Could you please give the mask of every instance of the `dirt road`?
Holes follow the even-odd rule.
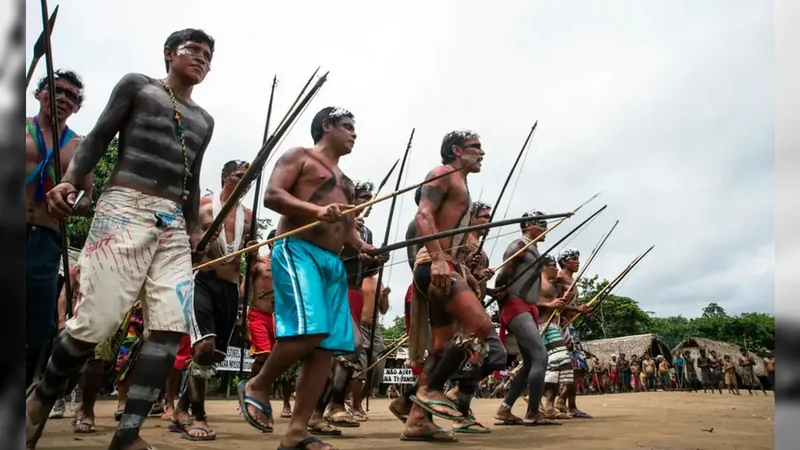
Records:
[[[596,449],[600,450],[651,449],[665,450],[694,449],[756,450],[774,448],[774,397],[718,394],[656,392],[579,397],[579,406],[596,418],[564,421],[562,426],[529,428],[492,426],[492,417],[500,400],[476,400],[472,407],[479,420],[494,431],[487,435],[461,435],[459,444],[436,444],[403,442],[398,439],[403,426],[388,412],[386,399],[370,401],[370,420],[357,429],[344,429],[344,435],[329,441],[340,449],[405,450],[423,448],[446,447],[463,449]],[[238,415],[236,401],[209,401],[206,407],[212,426],[218,434],[217,441],[197,443],[181,439],[180,435],[168,432],[166,423],[152,417],[145,424],[141,435],[160,450],[213,449],[240,450],[275,449],[288,420],[277,418],[275,434],[261,434],[253,429]],[[69,419],[50,420],[38,449],[76,449],[95,450],[106,449],[116,424],[111,417],[116,407],[113,401],[98,402],[97,432],[91,435],[73,435]],[[523,415],[525,403],[520,400],[514,410],[517,415]],[[439,425],[448,425],[439,420]]]

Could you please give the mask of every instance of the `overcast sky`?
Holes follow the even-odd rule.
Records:
[[[402,153],[412,127],[417,127],[408,169],[408,183],[418,182],[437,163],[442,135],[454,129],[469,128],[480,133],[487,153],[482,173],[469,177],[472,196],[493,204],[533,121],[540,121],[515,191],[508,189],[496,218],[513,217],[533,208],[548,212],[567,212],[600,190],[603,195],[552,234],[552,243],[603,203],[609,209],[568,244],[588,255],[598,239],[619,218],[619,226],[589,270],[611,280],[634,256],[655,243],[656,248],[617,291],[638,300],[643,309],[661,315],[698,316],[705,305],[716,301],[730,313],[774,311],[773,160],[773,2],[678,1],[661,4],[632,1],[577,2],[505,1],[502,9],[478,1],[339,2],[240,2],[233,8],[216,1],[170,2],[114,2],[88,0],[62,3],[53,37],[56,67],[76,70],[86,82],[86,102],[69,124],[80,134],[90,131],[118,79],[129,71],[164,76],[162,46],[170,32],[188,27],[202,28],[216,39],[216,52],[208,78],[193,95],[216,119],[216,130],[203,164],[201,186],[218,190],[220,167],[230,159],[252,160],[260,146],[272,76],[278,73],[274,126],[318,64],[331,72],[328,81],[277,152],[298,145],[311,145],[309,122],[317,110],[329,105],[349,108],[356,116],[358,139],[353,153],[340,162],[351,179],[378,181]],[[402,298],[411,279],[404,252],[399,250],[385,276],[392,288],[390,317],[402,314]],[[399,203],[389,241],[400,240],[416,209],[410,194]],[[26,2],[27,59],[42,26],[38,2]],[[389,203],[377,206],[367,223],[379,244],[384,239]],[[491,260],[495,266],[515,234],[499,238]],[[28,92],[26,113],[35,114],[39,106]],[[275,213],[261,209],[258,217],[277,218]],[[32,84],[45,73],[42,60]],[[501,229],[503,235],[516,230],[514,226]]]

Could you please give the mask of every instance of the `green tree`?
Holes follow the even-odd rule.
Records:
[[[101,158],[94,169],[93,189],[89,213],[85,216],[74,216],[70,217],[67,223],[67,235],[69,245],[76,248],[82,248],[86,240],[92,221],[96,203],[102,193],[107,189],[109,180],[115,166],[118,155],[118,138],[114,137],[108,147],[108,151]]]
[[[635,300],[626,297],[610,294],[600,302],[595,304],[596,308],[593,314],[578,319],[582,339],[586,340],[611,338],[646,333],[651,325],[651,319],[647,312],[643,311]],[[591,278],[583,278],[578,283],[581,295],[579,299],[579,304],[585,304],[595,297],[609,283],[608,279],[598,283],[598,275]]]
[[[703,308],[702,317],[704,318],[727,317],[727,315],[724,309],[716,303],[713,302]]]
[[[381,329],[384,341],[393,341],[399,339],[406,333],[405,319],[404,315],[395,317],[391,326],[385,328],[381,323]]]

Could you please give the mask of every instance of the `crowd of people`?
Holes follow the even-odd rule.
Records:
[[[360,208],[376,196],[372,182],[355,182],[341,171],[338,161],[352,152],[357,138],[354,113],[339,107],[323,107],[311,119],[312,144],[283,151],[268,178],[262,204],[280,217],[269,241],[270,256],[256,256],[255,214],[234,195],[251,167],[244,161],[230,161],[220,169],[220,192],[201,197],[199,177],[215,124],[213,117],[192,99],[193,90],[209,73],[216,42],[202,30],[186,29],[170,34],[162,51],[167,74],[161,79],[131,72],[120,79],[94,128],[84,137],[71,132],[65,121],[82,106],[84,85],[74,72],[56,71],[54,86],[42,80],[35,92],[41,111],[26,123],[27,318],[28,390],[26,402],[26,446],[34,449],[57,402],[80,385],[74,432],[92,433],[95,422],[94,406],[108,367],[113,367],[119,398],[116,429],[109,448],[124,450],[150,448],[139,433],[147,416],[159,413],[177,435],[194,442],[218,438],[204,407],[209,385],[239,323],[246,328],[254,362],[251,376],[237,385],[240,415],[258,432],[273,433],[275,419],[270,401],[279,385],[283,402],[280,417],[289,422],[278,449],[334,449],[319,436],[334,436],[370,420],[361,402],[378,384],[383,342],[376,317],[387,312],[390,289],[377,281],[389,254],[375,247]],[[479,134],[465,129],[445,133],[439,149],[442,164],[432,167],[415,191],[417,211],[406,232],[409,265],[414,278],[405,296],[409,360],[416,383],[391,401],[388,409],[399,421],[402,441],[456,442],[456,433],[490,433],[469,407],[482,379],[506,367],[508,339],[514,338],[521,362],[514,369],[492,421],[497,426],[558,426],[566,419],[592,419],[576,401],[586,373],[602,375],[602,362],[589,369],[574,321],[593,312],[593,305],[580,304],[577,286],[581,255],[576,248],[540,253],[552,217],[532,208],[518,219],[519,235],[505,250],[502,264],[491,268],[482,244],[492,217],[492,205],[472,201],[467,179],[480,173],[485,153]],[[61,239],[59,221],[89,211],[93,169],[118,133],[119,155],[108,185],[95,204],[91,228],[77,263],[68,273],[73,296],[56,294]],[[661,362],[621,357],[608,365],[608,381],[622,390],[654,387]],[[52,135],[62,135],[60,181],[52,173]],[[496,332],[486,308],[493,301],[499,305],[500,330]],[[529,402],[521,418],[511,411],[520,397]],[[250,253],[249,272],[241,274],[242,254]],[[40,372],[41,348],[49,348],[49,358]],[[51,102],[57,102],[57,118],[50,115]],[[446,429],[435,422],[436,418],[453,424]],[[249,302],[245,287],[253,284]]]

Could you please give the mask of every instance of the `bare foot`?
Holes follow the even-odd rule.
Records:
[[[162,414],[161,413],[160,419],[163,421],[172,421],[172,420],[174,413],[174,407],[170,406],[167,406]]]

